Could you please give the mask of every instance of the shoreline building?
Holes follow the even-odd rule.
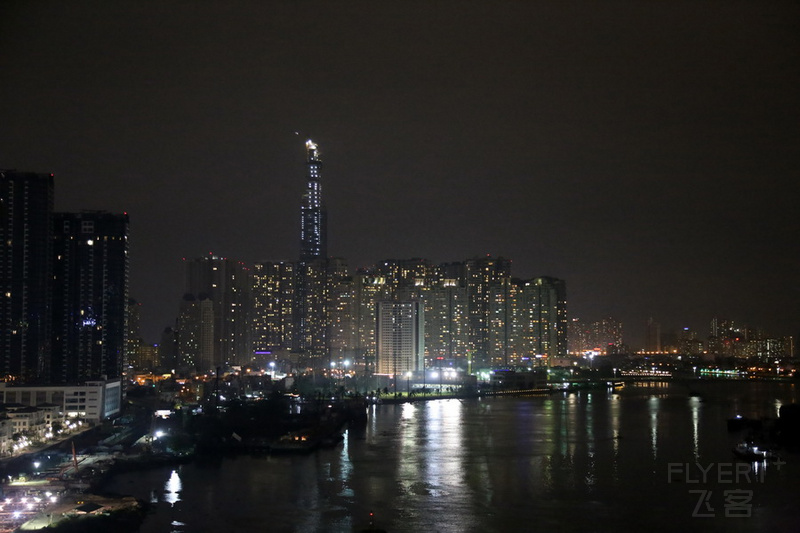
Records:
[[[122,392],[123,387],[119,379],[109,380],[101,377],[100,379],[87,381],[79,385],[50,385],[16,386],[12,384],[0,382],[0,404],[18,404],[25,406],[42,408],[54,405],[58,406],[65,419],[79,418],[95,423],[117,416],[121,411]]]
[[[526,282],[524,291],[529,293],[528,298],[532,299],[530,325],[533,331],[532,337],[534,341],[533,352],[537,356],[547,357],[547,367],[554,358],[564,358],[567,354],[567,331],[566,284],[564,280],[546,276],[542,276]]]
[[[489,255],[483,257],[475,257],[464,262],[464,274],[468,300],[468,307],[469,343],[473,351],[471,355],[473,368],[487,367],[492,365],[492,356],[490,331],[492,331],[492,295],[496,286],[506,282],[511,277],[511,261],[501,257],[495,258]]]
[[[381,301],[377,303],[376,349],[376,373],[385,375],[402,376],[424,369],[424,308],[422,303],[416,299],[412,301]]]
[[[488,344],[489,354],[489,361],[492,368],[504,368],[523,364],[526,352],[530,356],[530,350],[526,351],[523,342],[524,311],[536,302],[528,302],[523,299],[521,280],[504,277],[489,286],[489,340]]]
[[[441,278],[435,282],[426,301],[425,313],[426,327],[426,355],[429,361],[442,361],[445,365],[466,368],[468,364],[469,343],[468,334],[468,305],[466,287],[455,278]]]

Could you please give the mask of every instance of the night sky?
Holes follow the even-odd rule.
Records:
[[[299,206],[304,183],[304,142],[309,136],[321,145],[324,194],[329,214],[329,254],[347,258],[352,269],[387,258],[425,257],[434,262],[455,261],[489,253],[512,259],[515,277],[556,276],[567,281],[569,315],[591,321],[610,315],[624,322],[625,340],[638,349],[650,315],[668,330],[688,325],[705,336],[712,316],[764,328],[774,336],[800,333],[800,214],[800,5],[796,2],[689,1],[573,2],[494,1],[348,2],[313,1],[227,2],[14,2],[0,2],[0,167],[56,174],[56,209],[127,211],[131,218],[131,296],[142,302],[146,341],[157,342],[160,330],[174,322],[184,284],[182,259],[213,253],[251,263],[260,260],[296,260],[299,253]]]

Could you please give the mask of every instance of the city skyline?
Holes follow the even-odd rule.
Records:
[[[489,254],[512,259],[518,277],[554,276],[568,281],[569,316],[589,321],[612,315],[624,324],[624,338],[634,346],[643,345],[650,316],[666,331],[687,326],[704,333],[714,317],[765,329],[773,336],[798,335],[800,310],[795,241],[800,234],[794,208],[800,193],[794,174],[800,160],[800,106],[795,92],[800,78],[797,55],[798,5],[584,4],[573,10],[561,5],[427,3],[417,11],[365,3],[274,5],[196,3],[190,13],[173,4],[140,9],[89,1],[37,7],[10,1],[0,7],[0,68],[7,74],[0,83],[0,167],[55,174],[57,211],[97,209],[131,213],[131,296],[143,303],[142,320],[149,343],[174,322],[183,290],[181,257],[196,258],[211,252],[250,263],[297,259],[298,207],[304,179],[298,130],[321,144],[329,215],[329,255],[346,258],[353,270],[389,258],[426,257],[435,264]]]

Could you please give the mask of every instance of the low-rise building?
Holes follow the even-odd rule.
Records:
[[[51,412],[53,404],[66,418],[80,418],[93,423],[117,416],[121,409],[121,380],[104,380],[88,381],[81,385],[18,386],[0,382],[0,403],[10,404],[17,403],[26,406],[34,407],[45,406],[45,410]]]
[[[36,406],[39,410],[43,411],[45,422],[48,428],[52,427],[53,423],[58,422],[60,423],[64,420],[65,416],[59,405],[47,403],[43,403]]]
[[[48,427],[45,421],[45,411],[35,407],[16,404],[6,404],[0,405],[0,409],[5,410],[5,414],[11,422],[12,426],[12,434],[24,434],[32,439],[39,440],[43,439]]]

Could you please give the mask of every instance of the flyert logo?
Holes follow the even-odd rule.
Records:
[[[701,483],[706,484],[710,483],[727,484],[758,483],[764,483],[766,468],[760,468],[757,473],[751,463],[723,462],[721,463],[709,463],[705,466],[698,463],[668,463],[668,484],[677,482],[695,484]]]
[[[746,485],[763,484],[766,478],[766,464],[757,463],[724,462],[703,464],[698,463],[668,463],[667,483],[706,484],[714,483],[725,485]],[[733,488],[722,491],[724,518],[748,518],[752,516],[752,502],[754,493],[752,489]],[[707,489],[688,490],[688,494],[696,494],[697,500],[692,513],[692,517],[701,518],[713,518],[717,516],[717,508],[715,508],[714,491]],[[773,463],[778,470],[785,462],[779,459]]]

